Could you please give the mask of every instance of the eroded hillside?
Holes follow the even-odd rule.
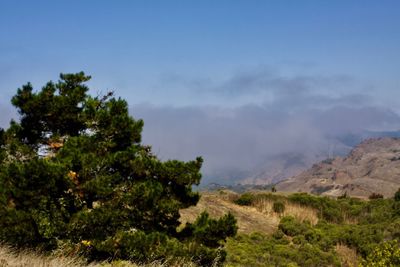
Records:
[[[276,188],[280,191],[297,192],[308,192],[325,195],[338,196],[345,194],[358,197],[367,197],[374,193],[381,194],[386,197],[391,197],[400,186],[400,138],[378,138],[376,139],[368,139],[357,146],[344,158],[339,157],[325,160],[313,165],[310,169],[300,174],[278,184]]]

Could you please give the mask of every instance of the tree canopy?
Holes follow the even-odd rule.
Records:
[[[222,262],[225,254],[221,248],[221,241],[237,233],[236,220],[230,213],[217,220],[211,219],[205,212],[194,223],[185,225],[179,232],[179,210],[197,204],[200,195],[192,190],[192,186],[200,184],[200,170],[203,160],[199,157],[192,161],[186,162],[175,160],[161,161],[151,152],[151,147],[141,144],[142,120],[136,120],[129,115],[127,101],[114,97],[113,93],[94,97],[88,94],[89,89],[85,83],[91,78],[82,72],[74,74],[61,74],[59,82],[49,82],[39,91],[35,92],[29,83],[21,87],[11,101],[20,114],[20,121],[11,121],[9,129],[0,131],[0,241],[22,247],[38,247],[49,250],[62,246],[84,253],[90,260],[113,258],[132,259],[143,261],[162,260],[171,256],[190,257],[202,265],[210,265],[217,258]]]

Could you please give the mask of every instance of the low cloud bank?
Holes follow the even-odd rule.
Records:
[[[135,118],[143,118],[145,122],[143,137],[143,143],[152,144],[154,152],[164,160],[173,159],[189,160],[201,155],[205,160],[203,171],[207,181],[231,182],[251,176],[260,171],[269,159],[283,155],[297,155],[326,157],[347,152],[349,148],[338,140],[344,136],[361,134],[365,130],[400,129],[400,117],[391,111],[375,107],[354,107],[336,106],[325,110],[305,109],[294,113],[285,110],[271,109],[267,106],[249,105],[227,109],[209,106],[203,107],[160,107],[148,105],[139,105],[133,107],[131,112]]]
[[[166,88],[176,88],[187,95],[191,95],[191,106],[183,107],[159,106],[142,104],[133,106],[131,112],[135,118],[143,118],[145,122],[143,141],[153,145],[154,151],[163,159],[177,158],[183,160],[190,160],[201,154],[205,160],[203,171],[207,181],[215,180],[228,183],[265,172],[265,168],[273,168],[275,158],[307,158],[306,162],[330,156],[344,154],[349,151],[352,142],[366,131],[383,131],[400,130],[400,116],[377,101],[378,91],[371,85],[362,84],[353,77],[345,75],[328,76],[312,75],[286,76],[270,69],[260,68],[248,71],[243,71],[219,81],[208,78],[195,80],[176,76],[165,84]],[[219,103],[208,106],[203,103]]]
[[[187,106],[140,104],[131,106],[131,114],[136,118],[144,118],[145,125],[143,135],[143,142],[153,146],[153,151],[163,160],[171,159],[190,160],[198,156],[204,157],[205,162],[203,172],[206,182],[214,181],[226,183],[234,183],[242,179],[268,173],[267,168],[274,168],[276,159],[285,159],[289,162],[305,159],[306,164],[317,159],[347,153],[359,136],[365,136],[365,131],[389,131],[400,130],[400,115],[377,100],[378,91],[372,90],[373,86],[360,85],[354,78],[344,75],[328,77],[311,75],[285,76],[270,70],[258,69],[239,73],[220,81],[216,81],[210,78],[195,80],[178,77],[161,80],[167,89],[163,94],[172,98],[181,94],[191,100]],[[0,127],[6,128],[11,118],[18,118],[15,109],[0,99]]]

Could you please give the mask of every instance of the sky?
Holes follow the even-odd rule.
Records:
[[[400,129],[400,52],[400,2],[386,0],[280,1],[182,1],[109,1],[99,0],[21,1],[2,0],[0,4],[0,126],[6,128],[10,118],[18,116],[8,102],[19,87],[29,81],[39,90],[48,80],[57,80],[60,73],[84,71],[93,77],[89,84],[92,94],[101,94],[110,90],[128,101],[132,115],[145,120],[143,142],[150,143],[162,159],[175,158],[187,160],[201,154],[205,159],[204,173],[211,177],[237,169],[239,173],[249,173],[268,158],[283,153],[296,153],[308,150],[321,153],[330,147],[332,137],[367,130],[380,131]]]

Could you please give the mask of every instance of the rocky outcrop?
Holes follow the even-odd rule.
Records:
[[[373,193],[378,193],[390,198],[397,190],[400,186],[400,138],[378,138],[366,140],[357,146],[344,158],[338,157],[331,159],[327,159],[315,164],[310,169],[280,183],[276,186],[279,191],[302,192],[307,192],[325,195],[338,196],[345,194],[357,197],[367,197]]]

